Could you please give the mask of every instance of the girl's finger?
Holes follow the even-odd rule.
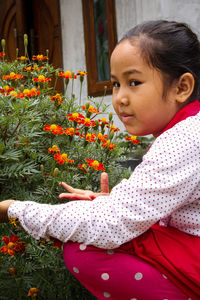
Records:
[[[109,193],[109,183],[108,174],[104,172],[101,174],[101,192],[104,193]]]
[[[80,189],[73,188],[73,187],[69,185],[64,182],[60,182],[59,184],[66,190],[71,193],[82,194],[83,194],[84,191]]]
[[[64,199],[75,200],[92,200],[92,198],[90,196],[77,194],[78,193],[61,193],[59,196],[60,199]]]

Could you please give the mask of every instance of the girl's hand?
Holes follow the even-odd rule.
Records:
[[[69,192],[70,193],[61,193],[59,196],[60,199],[64,199],[66,198],[70,200],[89,200],[91,201],[95,199],[96,197],[101,196],[107,196],[109,195],[109,191],[108,174],[104,172],[104,173],[101,174],[101,192],[99,193],[95,193],[89,190],[83,190],[74,188],[67,184],[63,182],[60,183],[60,184],[65,190]]]
[[[5,200],[1,202],[0,203],[0,223],[4,223],[9,221],[7,213],[9,206],[16,200]]]

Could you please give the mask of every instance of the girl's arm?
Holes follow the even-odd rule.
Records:
[[[40,237],[47,238],[51,236],[65,242],[69,240],[76,242],[93,245],[102,248],[115,248],[142,234],[154,224],[162,219],[164,224],[173,226],[188,233],[193,234],[200,235],[200,227],[199,222],[200,206],[198,200],[200,196],[199,185],[199,174],[200,162],[198,158],[200,157],[199,146],[199,134],[197,130],[189,134],[190,122],[188,126],[184,121],[180,130],[169,130],[158,137],[146,155],[144,156],[143,161],[134,171],[129,180],[124,179],[122,182],[113,188],[109,196],[100,196],[92,201],[71,201],[65,204],[55,205],[41,204],[29,201],[20,202],[16,201],[9,206],[8,212],[8,216],[14,218],[18,218],[24,229],[35,238],[39,239]],[[196,218],[189,218],[192,214]]]

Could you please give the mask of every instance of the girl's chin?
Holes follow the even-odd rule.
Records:
[[[126,131],[131,135],[138,136],[142,136],[149,135],[149,133],[147,131],[145,132],[136,128],[132,127],[130,129],[130,126],[126,126],[125,124]]]

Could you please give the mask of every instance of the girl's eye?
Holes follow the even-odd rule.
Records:
[[[116,88],[117,86],[117,88],[121,85],[117,82],[112,82],[112,86]]]
[[[135,80],[131,80],[130,82],[130,86],[136,86],[140,84],[140,82]]]

